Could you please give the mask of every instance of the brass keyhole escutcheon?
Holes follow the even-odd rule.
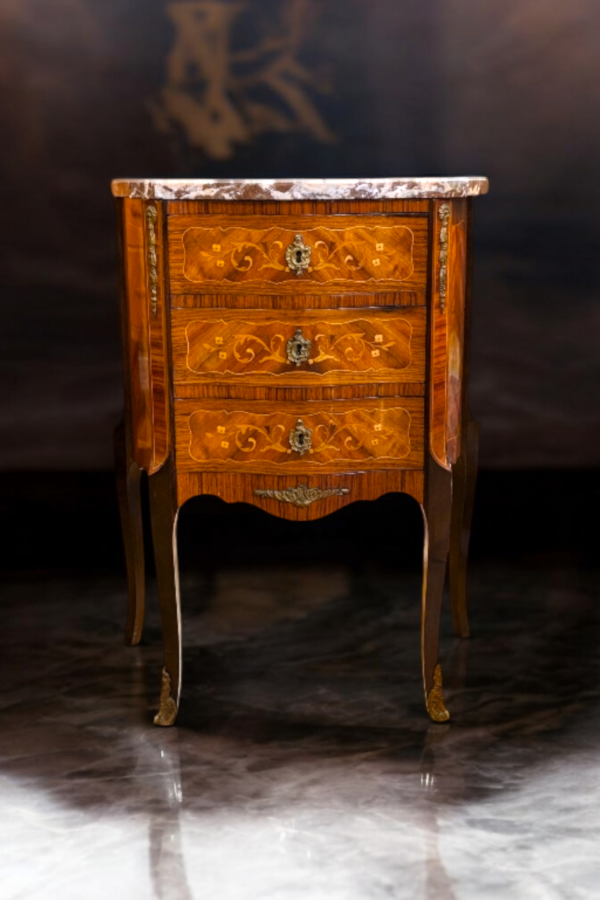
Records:
[[[298,328],[293,337],[288,340],[286,347],[287,358],[290,363],[294,363],[297,367],[309,359],[311,345],[311,341],[303,336],[301,328]]]
[[[309,269],[312,250],[310,246],[305,245],[301,235],[297,234],[293,243],[288,246],[286,250],[286,261],[288,266],[291,271],[295,272],[298,276]]]
[[[290,433],[289,438],[290,447],[301,456],[310,450],[312,445],[312,430],[305,427],[303,423],[302,419],[298,419],[296,426]]]

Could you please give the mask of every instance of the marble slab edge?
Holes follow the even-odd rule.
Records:
[[[489,183],[487,178],[479,176],[457,177],[380,178],[372,179],[324,179],[320,180],[304,179],[278,180],[249,179],[227,180],[173,179],[116,179],[112,181],[112,192],[115,197],[138,199],[177,200],[274,200],[278,201],[309,200],[389,200],[455,198],[482,195],[488,193]]]

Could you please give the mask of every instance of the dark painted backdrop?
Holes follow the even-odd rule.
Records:
[[[600,302],[599,288],[600,150],[600,4],[595,0],[419,0],[108,0],[4,0],[0,7],[0,157],[2,173],[0,374],[4,398],[0,410],[0,469],[97,469],[111,466],[111,434],[121,403],[113,205],[108,186],[113,176],[345,176],[484,173],[491,178],[492,194],[476,203],[476,261],[472,367],[473,407],[482,424],[482,464],[487,467],[586,466],[600,464]]]

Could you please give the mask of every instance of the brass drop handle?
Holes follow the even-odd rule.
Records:
[[[295,428],[291,430],[289,437],[289,441],[291,448],[301,456],[305,453],[311,450],[312,442],[312,430],[304,426],[302,419],[298,419]]]
[[[289,339],[286,345],[286,350],[288,361],[295,364],[298,368],[304,362],[308,361],[312,342],[303,336],[301,328],[298,328],[293,337]]]
[[[305,245],[301,235],[297,234],[292,244],[289,245],[286,250],[286,261],[288,266],[291,271],[295,272],[298,276],[309,269],[312,250],[310,246]]]

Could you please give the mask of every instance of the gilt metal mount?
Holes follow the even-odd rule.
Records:
[[[290,270],[295,272],[298,276],[309,269],[312,250],[310,246],[305,245],[301,235],[297,234],[292,244],[289,245],[286,250],[286,261]]]
[[[298,419],[297,423],[294,429],[291,430],[289,437],[289,441],[291,448],[302,456],[305,453],[311,450],[312,442],[312,430],[304,426],[302,419]]]
[[[149,287],[151,308],[153,316],[157,315],[158,298],[157,247],[156,224],[158,216],[157,209],[154,205],[149,205],[146,210],[147,228],[148,260],[148,271]]]
[[[166,727],[173,725],[177,716],[178,708],[176,700],[172,696],[171,678],[166,668],[163,668],[162,677],[162,687],[160,699],[159,709],[154,719],[154,724]]]
[[[441,666],[437,664],[434,671],[434,684],[426,698],[426,707],[432,721],[441,723],[449,720],[450,716],[445,705],[442,688],[442,677]]]
[[[440,311],[444,314],[446,305],[448,274],[448,259],[449,229],[448,225],[451,214],[451,209],[450,204],[445,203],[439,206],[438,217],[441,223],[439,238],[439,261],[440,265],[439,274],[439,285]]]
[[[297,507],[304,508],[310,506],[313,502],[333,496],[342,496],[350,493],[350,488],[332,488],[328,489],[310,488],[306,485],[301,484],[295,487],[279,490],[256,489],[254,493],[258,496],[268,498],[279,500],[281,502],[289,503]]]
[[[293,337],[289,339],[286,346],[286,350],[288,361],[295,364],[298,367],[304,362],[308,361],[311,348],[311,341],[303,336],[301,328],[298,328]]]

